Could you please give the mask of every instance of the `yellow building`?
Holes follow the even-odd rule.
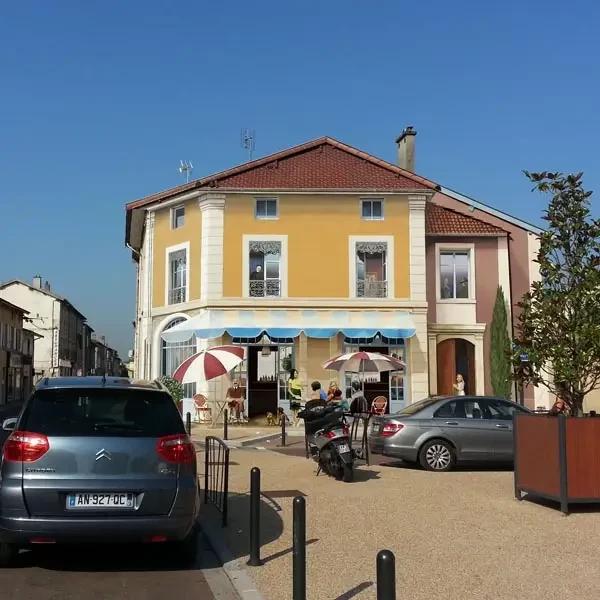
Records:
[[[428,395],[427,311],[425,265],[425,206],[436,186],[415,174],[326,137],[127,204],[126,240],[138,268],[135,376],[147,378],[170,374],[191,352],[227,342],[247,346],[246,360],[238,372],[247,389],[249,415],[273,411],[278,405],[288,409],[287,381],[291,367],[297,370],[306,390],[314,379],[326,387],[331,379],[346,387],[353,375],[322,370],[322,363],[330,357],[359,347],[397,354],[406,361],[406,372],[368,376],[367,395],[386,395],[392,411]],[[187,386],[186,395],[207,391],[194,384]],[[220,387],[207,392],[222,395]]]

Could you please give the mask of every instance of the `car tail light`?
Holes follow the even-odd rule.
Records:
[[[40,434],[16,430],[11,434],[5,443],[3,456],[5,461],[12,462],[32,462],[36,461],[46,454],[49,450],[49,442],[46,436]]]
[[[159,439],[157,445],[157,452],[165,461],[172,463],[189,463],[194,461],[196,452],[194,444],[186,434],[177,434],[165,437]]]
[[[156,536],[152,536],[144,538],[144,542],[155,543],[166,542],[167,539],[166,536],[160,535],[154,535]]]
[[[390,437],[394,435],[403,429],[404,425],[395,423],[388,423],[383,426],[381,430],[381,437]]]

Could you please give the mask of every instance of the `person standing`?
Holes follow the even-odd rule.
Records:
[[[294,426],[297,426],[299,421],[298,414],[302,407],[302,382],[296,369],[291,369],[288,381],[288,396],[290,403],[290,409],[294,416]]]
[[[461,374],[457,374],[456,377],[456,382],[457,383],[453,384],[453,388],[456,390],[456,394],[459,396],[465,396],[465,384],[463,376]]]

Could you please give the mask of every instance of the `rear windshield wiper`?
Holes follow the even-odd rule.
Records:
[[[137,432],[142,432],[145,430],[139,426],[127,424],[109,423],[95,423],[94,426],[94,430],[98,431],[101,430],[109,430],[107,429],[119,430]]]

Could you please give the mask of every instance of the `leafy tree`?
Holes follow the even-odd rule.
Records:
[[[525,295],[519,304],[521,311],[518,320],[517,350],[513,356],[516,377],[535,385],[541,385],[565,401],[573,415],[582,415],[584,396],[600,384],[600,222],[591,216],[589,199],[592,193],[583,189],[582,173],[566,175],[548,172],[534,173],[524,172],[529,180],[534,183],[534,189],[552,196],[544,216],[548,228],[540,235],[540,247],[536,261],[539,265],[540,280],[533,283],[531,291]],[[521,363],[520,354],[527,354],[528,363]]]
[[[160,379],[165,386],[167,388],[176,404],[178,404],[182,401],[184,394],[184,389],[182,384],[176,380],[171,377],[167,376],[162,376]]]
[[[500,398],[511,398],[512,379],[510,353],[511,349],[510,338],[508,332],[508,316],[505,296],[502,287],[498,286],[491,325],[490,338],[490,361],[491,381],[494,394]]]

